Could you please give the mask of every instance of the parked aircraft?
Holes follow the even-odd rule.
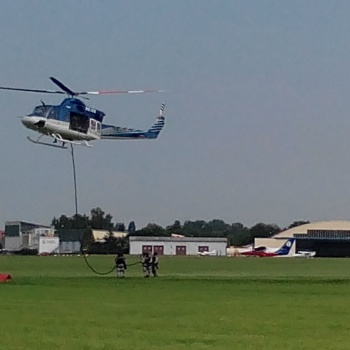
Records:
[[[211,251],[210,252],[208,251],[198,252],[198,255],[201,256],[215,256],[217,255],[217,251],[215,250]]]
[[[288,255],[293,244],[295,240],[294,238],[289,238],[280,248],[258,247],[252,247],[245,250],[237,248],[238,255],[246,256],[261,257],[275,257],[284,256]]]
[[[316,251],[298,251],[298,252],[292,255],[292,257],[311,258],[313,257],[316,256]]]

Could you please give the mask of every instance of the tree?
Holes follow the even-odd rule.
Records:
[[[242,223],[236,222],[238,223],[232,223],[230,228],[227,232],[227,237],[230,245],[240,246],[249,244],[252,242],[249,228],[245,227]]]
[[[81,241],[82,246],[81,248],[85,251],[90,251],[92,246],[96,243],[95,242],[92,231],[91,229],[88,229],[83,236],[82,243]]]
[[[129,254],[129,249],[130,249],[129,245],[129,241],[128,237],[119,237],[118,239],[117,237],[115,244],[116,242],[117,253]]]
[[[145,227],[140,230],[135,232],[135,235],[142,236],[168,236],[168,235],[165,229],[158,225],[153,223],[150,223]]]
[[[113,228],[112,217],[110,214],[105,215],[101,208],[98,207],[91,210],[91,218],[85,215],[76,214],[71,217],[67,217],[66,215],[61,215],[58,219],[54,217],[51,224],[53,226],[57,229],[63,229],[67,230],[72,229],[83,229],[91,227],[93,229],[111,230]]]
[[[265,238],[270,237],[282,231],[281,230],[276,224],[270,224],[258,223],[250,228],[250,233],[252,241],[253,243],[254,239],[254,238],[258,237]]]
[[[55,229],[63,229],[67,230],[74,229],[85,229],[89,227],[89,219],[86,215],[82,215],[79,214],[75,215],[71,216],[73,217],[67,217],[66,215],[62,215],[57,219],[58,218],[53,218],[51,225],[55,227]]]
[[[130,236],[130,234],[132,235],[134,234],[136,230],[136,226],[134,221],[131,221],[128,226],[128,232]]]
[[[183,228],[180,221],[179,220],[175,220],[174,224],[170,225],[166,227],[166,230],[169,234],[174,233],[179,234],[183,234]]]
[[[85,229],[89,227],[89,218],[85,215],[76,214],[71,218],[72,224],[72,228],[75,229]]]
[[[115,225],[115,229],[116,231],[125,232],[125,224],[123,223],[116,223]]]
[[[111,230],[113,229],[112,217],[113,216],[109,214],[105,215],[105,212],[99,207],[98,207],[91,210],[91,214],[90,225],[92,229]]]
[[[185,221],[184,225],[183,226],[183,233],[185,236],[194,237],[198,237],[202,236],[203,228],[206,223],[206,222],[202,220],[198,220],[196,221]]]
[[[230,225],[226,223],[223,220],[215,219],[211,221],[210,221],[203,225],[202,230],[203,236],[208,237],[226,237],[227,235],[227,231],[230,229]]]
[[[58,219],[54,218],[53,219],[51,225],[55,227],[55,229],[72,229],[72,224],[71,219],[66,216],[67,215],[61,215]]]

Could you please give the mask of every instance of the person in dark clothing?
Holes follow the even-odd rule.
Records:
[[[117,275],[118,278],[124,278],[125,272],[127,268],[126,261],[126,260],[122,253],[118,253],[116,258],[115,259],[115,263]]]
[[[150,274],[151,264],[151,259],[148,252],[144,252],[141,259],[142,268],[143,272],[143,276],[146,278],[149,278]]]
[[[159,266],[158,267],[159,262],[158,259],[157,252],[155,252],[152,257],[151,261],[151,265],[152,273],[153,277],[158,277],[158,273],[157,273]]]

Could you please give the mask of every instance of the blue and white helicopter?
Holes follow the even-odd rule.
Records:
[[[47,105],[43,101],[41,105],[35,107],[32,113],[21,118],[23,125],[27,128],[42,134],[35,140],[28,138],[33,143],[62,148],[66,148],[67,143],[79,145],[92,146],[89,141],[104,139],[118,140],[122,139],[126,140],[145,139],[156,139],[164,126],[165,120],[163,113],[165,107],[164,102],[160,108],[160,112],[154,124],[147,130],[139,130],[117,126],[104,124],[102,123],[105,113],[99,110],[86,106],[78,97],[89,99],[84,95],[118,94],[122,93],[135,94],[157,92],[162,92],[162,90],[131,90],[75,92],[70,89],[54,77],[50,77],[51,81],[57,85],[61,90],[48,90],[30,89],[6,87],[0,87],[0,89],[5,90],[54,94],[66,94],[69,96],[64,99],[60,105]],[[53,138],[53,143],[42,141],[43,136],[48,136]]]

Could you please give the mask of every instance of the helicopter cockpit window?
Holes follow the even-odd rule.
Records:
[[[58,108],[52,107],[48,113],[47,118],[50,119],[58,119]]]
[[[39,106],[35,107],[33,112],[34,113],[30,114],[34,116],[47,117],[49,113],[52,108],[51,106],[46,106],[42,105],[44,106]]]

